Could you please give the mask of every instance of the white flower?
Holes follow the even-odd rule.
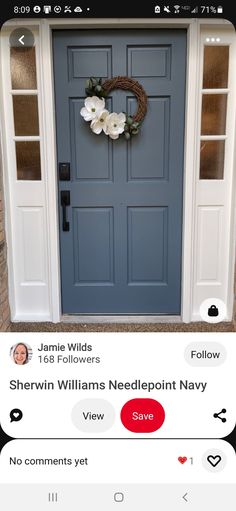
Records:
[[[81,116],[86,120],[84,121],[90,121],[96,118],[104,108],[105,106],[105,102],[104,98],[101,98],[101,99],[96,96],[91,96],[93,97],[88,97],[86,98],[84,103],[85,105],[80,111]]]
[[[101,130],[105,131],[106,123],[107,116],[109,116],[109,114],[108,110],[104,109],[99,113],[95,119],[93,119],[90,125],[92,131],[96,134],[99,134],[103,131]]]
[[[126,119],[126,115],[123,113],[118,113],[120,114],[115,113],[111,113],[110,115],[106,117],[106,123],[104,131],[105,131],[106,135],[109,135],[111,139],[116,139],[118,138],[120,134],[124,132],[124,130]]]

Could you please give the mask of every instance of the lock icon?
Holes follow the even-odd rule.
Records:
[[[219,311],[217,307],[215,305],[211,305],[208,310],[208,316],[211,317],[217,317],[219,315]]]

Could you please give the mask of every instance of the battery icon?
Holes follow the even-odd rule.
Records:
[[[218,14],[222,14],[223,12],[223,7],[222,6],[218,6],[217,8],[217,12]]]

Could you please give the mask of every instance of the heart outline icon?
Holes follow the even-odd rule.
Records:
[[[214,455],[216,456],[210,455],[207,457],[207,461],[211,464],[210,465],[215,468],[221,461],[222,459],[223,458],[219,455]]]
[[[178,460],[182,465],[187,461],[187,457],[184,456],[184,457],[179,456],[178,459]]]

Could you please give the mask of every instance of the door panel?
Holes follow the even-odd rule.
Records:
[[[170,120],[170,109],[169,98],[163,97],[161,98],[153,97],[149,99],[149,110],[142,128],[142,142],[139,144],[132,144],[132,139],[127,148],[128,152],[128,179],[141,179],[145,180],[154,179],[168,179],[169,146]],[[136,100],[133,98],[129,98],[127,111],[131,115],[135,114],[136,104]]]
[[[65,212],[71,228],[68,232],[62,230],[62,208],[59,202],[60,222],[62,305],[63,313],[126,314],[179,314],[181,305],[181,248],[185,82],[186,32],[181,30],[70,30],[55,32],[53,37],[54,51],[56,114],[58,162],[71,162],[71,181],[59,182],[59,201],[61,190],[70,190],[70,204]],[[125,74],[136,79],[143,85],[148,97],[148,110],[139,134],[127,142],[122,136],[114,142],[104,134],[98,136],[92,133],[89,126],[80,115],[85,96],[85,80],[92,75],[104,79]],[[137,107],[136,99],[130,91],[114,90],[106,101],[106,108],[110,111],[134,113]]]
[[[148,208],[138,207],[140,208],[128,208],[128,256],[129,272],[128,285],[157,285],[161,283],[166,285],[167,236],[167,208],[154,207]]]
[[[114,284],[114,270],[113,266],[114,252],[113,213],[113,208],[74,208],[73,229],[74,264],[75,274],[74,280],[76,285],[107,284]],[[93,254],[93,257],[88,257],[88,254]]]

